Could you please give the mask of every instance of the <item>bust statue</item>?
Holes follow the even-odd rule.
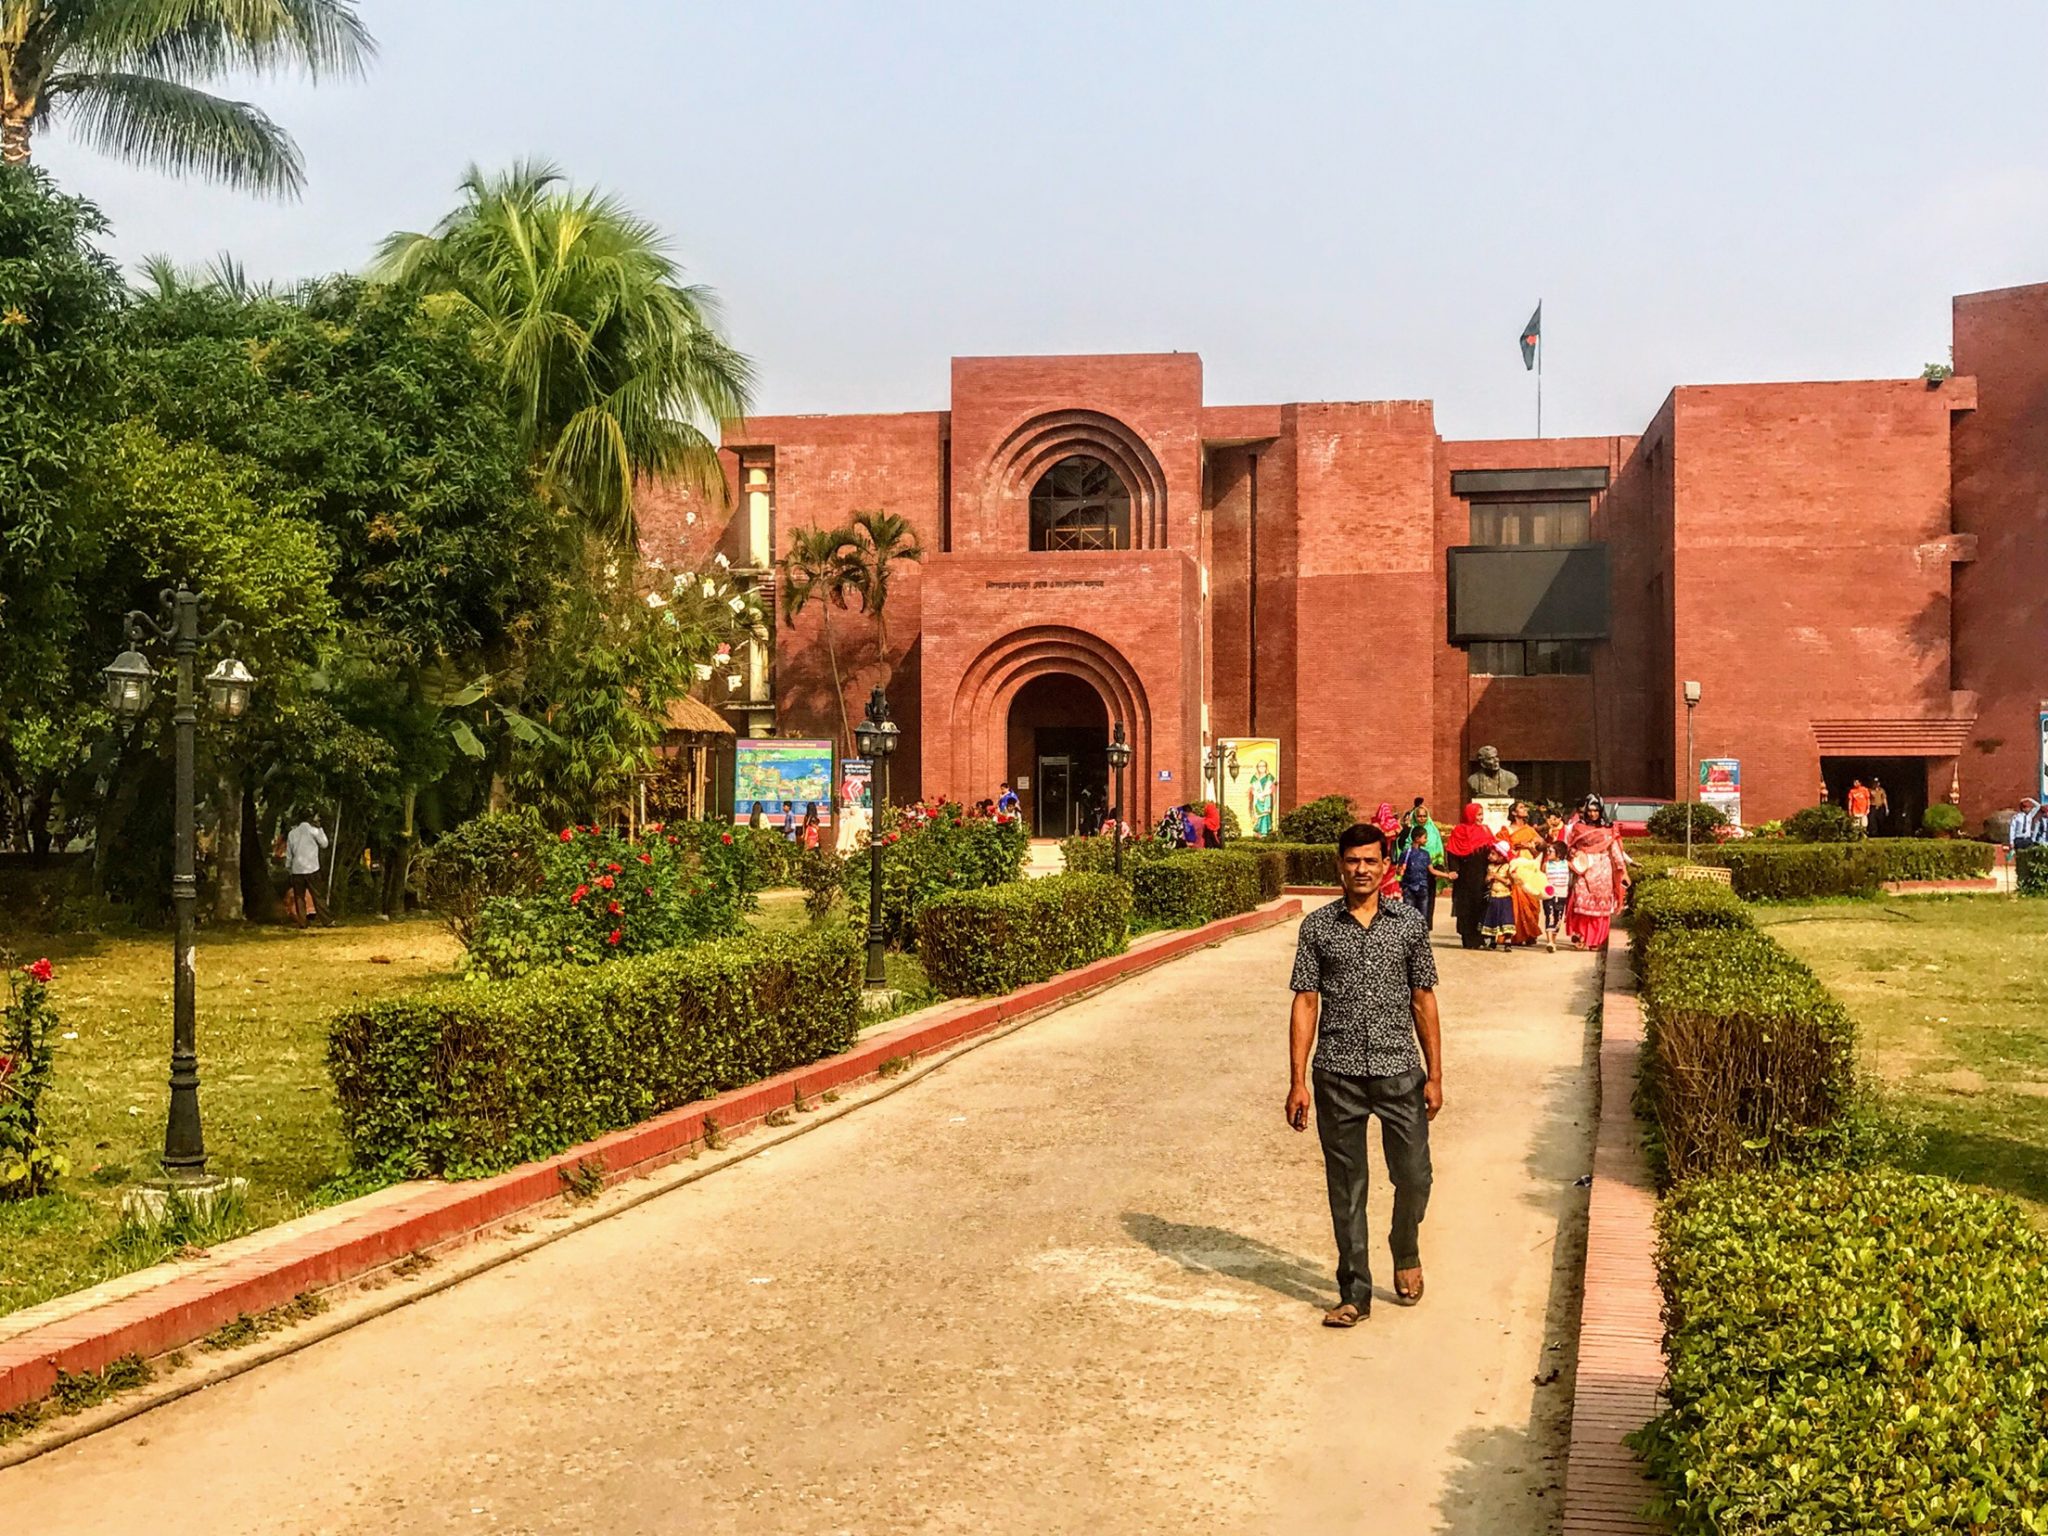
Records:
[[[1503,769],[1497,747],[1487,745],[1481,747],[1476,758],[1477,768],[1467,778],[1468,790],[1479,799],[1507,798],[1512,796],[1519,782],[1518,775]]]

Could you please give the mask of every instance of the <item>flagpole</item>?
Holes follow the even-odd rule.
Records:
[[[1547,349],[1544,336],[1539,326],[1536,344],[1536,435],[1539,440],[1543,436],[1542,423],[1542,394],[1543,360],[1544,353]],[[1540,315],[1541,305],[1539,300],[1538,312]]]

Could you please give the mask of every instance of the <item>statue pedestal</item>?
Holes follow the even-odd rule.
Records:
[[[1491,831],[1497,834],[1504,833],[1509,823],[1510,812],[1516,802],[1514,797],[1477,796],[1475,801],[1482,808],[1482,822]]]

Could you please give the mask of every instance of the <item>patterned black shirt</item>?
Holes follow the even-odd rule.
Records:
[[[1340,898],[1311,912],[1302,922],[1291,982],[1293,992],[1317,992],[1321,999],[1318,1039],[1313,1065],[1318,1070],[1365,1077],[1395,1076],[1422,1070],[1412,1011],[1412,991],[1436,988],[1438,978],[1427,931],[1419,914],[1406,904],[1382,898],[1370,923],[1361,925]]]

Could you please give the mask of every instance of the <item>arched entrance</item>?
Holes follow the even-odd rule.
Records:
[[[1099,829],[1108,804],[1108,710],[1102,697],[1088,681],[1074,673],[1050,672],[1032,678],[1017,689],[1009,705],[1006,735],[1007,778],[1018,790],[1026,821],[1034,837],[1063,838]]]

